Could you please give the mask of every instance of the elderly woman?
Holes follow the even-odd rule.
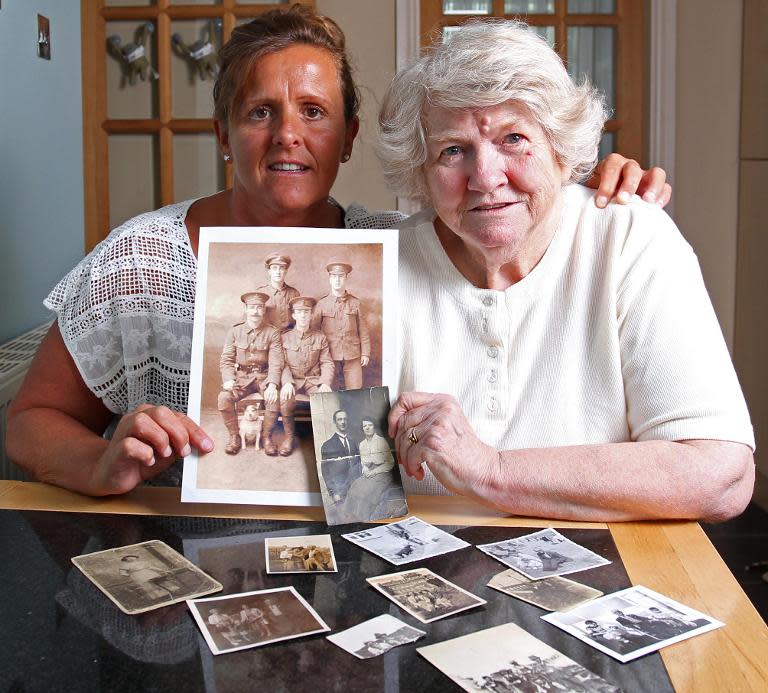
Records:
[[[358,97],[347,58],[343,33],[333,21],[299,5],[265,13],[253,22],[237,27],[219,55],[220,73],[214,88],[215,130],[223,157],[233,167],[233,188],[202,199],[185,201],[136,217],[119,227],[56,286],[45,302],[59,317],[44,341],[9,412],[7,447],[11,458],[36,478],[92,495],[124,493],[150,477],[157,477],[194,446],[203,453],[212,450],[213,442],[201,428],[181,413],[187,406],[198,237],[201,226],[239,226],[388,227],[403,219],[398,213],[372,214],[358,207],[346,211],[328,195],[341,163],[348,161],[358,129]],[[650,170],[642,182],[638,165],[615,155],[605,166],[596,202],[604,205],[623,175],[618,197],[636,189],[665,203],[671,193],[659,169]],[[123,416],[109,440],[102,435],[115,414]],[[178,472],[163,482],[178,482]]]
[[[741,512],[749,501],[753,483],[753,434],[746,406],[692,250],[660,207],[639,201],[598,210],[586,190],[575,183],[591,171],[606,114],[600,97],[588,84],[574,85],[556,54],[523,24],[504,22],[471,24],[397,76],[381,108],[382,158],[387,177],[398,192],[414,194],[431,207],[408,221],[401,232],[400,273],[402,360],[400,396],[390,415],[390,428],[411,492],[463,494],[514,514],[587,520],[623,520],[662,517],[727,519]]]

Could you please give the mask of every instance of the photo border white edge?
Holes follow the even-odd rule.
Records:
[[[366,582],[372,587],[378,591],[386,598],[404,611],[423,623],[430,623],[480,606],[487,605],[488,601],[446,579],[427,568],[422,567],[399,572],[379,575],[366,578]],[[437,617],[429,619],[424,619],[406,606],[400,601],[388,594],[378,585],[373,581],[383,578],[389,578],[413,572],[423,572],[424,570],[459,591],[477,600],[477,603],[463,607]]]
[[[323,574],[338,573],[338,564],[336,560],[331,534],[317,534],[313,535],[296,535],[292,537],[289,535],[284,535],[273,537],[264,537],[265,569],[268,575],[301,574]],[[271,571],[268,551],[268,545],[270,541],[278,541],[284,538],[305,538],[309,539],[317,537],[327,537],[334,568],[333,570],[306,570],[284,571]]]
[[[225,654],[246,649],[250,649],[282,641],[300,638],[330,631],[330,628],[314,609],[293,586],[287,586],[262,590],[258,590],[204,599],[185,600],[194,618],[208,645],[214,655]],[[209,633],[208,626],[203,620],[196,605],[198,602],[221,601],[228,599],[241,598],[257,594],[264,594],[290,591],[309,612],[318,623],[322,625],[321,629],[286,636],[262,642],[220,650],[216,645]]]
[[[676,610],[682,606],[688,611],[708,620],[708,624],[671,638],[638,649],[624,655],[610,649],[591,639],[578,629],[567,624],[559,622],[557,617],[561,615],[573,615],[573,612],[585,606],[585,604],[566,612],[554,612],[541,616],[541,619],[559,628],[592,647],[608,655],[622,663],[626,663],[643,656],[660,650],[670,645],[725,626],[723,622],[688,606],[654,591],[641,585],[637,585],[615,592],[607,594],[587,603],[593,605],[597,601],[619,596],[627,592],[638,591],[647,597],[672,606]]]
[[[391,404],[396,400],[399,376],[397,359],[398,289],[398,248],[399,238],[397,229],[331,229],[288,227],[201,227],[199,237],[193,332],[193,346],[190,365],[190,381],[187,414],[196,423],[200,423],[203,354],[204,350],[205,314],[209,249],[210,243],[249,243],[243,237],[258,230],[258,240],[252,243],[308,244],[339,245],[373,243],[382,246],[382,306],[386,302],[390,309],[382,315],[382,385],[389,385]],[[248,490],[202,489],[196,486],[199,453],[194,447],[183,463],[181,502],[223,503],[227,504],[323,507],[321,492],[252,491]],[[317,241],[314,236],[321,230],[330,240]],[[387,271],[387,263],[392,265],[392,271]]]

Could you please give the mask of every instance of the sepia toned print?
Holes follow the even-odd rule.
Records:
[[[343,538],[386,560],[395,565],[401,565],[461,549],[471,545],[467,542],[415,517],[410,517],[400,521],[352,533],[342,535]]]
[[[622,662],[627,662],[671,644],[720,627],[724,624],[704,614],[642,586],[636,586],[607,595],[566,612],[547,614],[541,618]]]
[[[381,385],[384,380],[394,381],[397,232],[320,229],[225,228],[201,230],[199,252],[188,413],[214,439],[215,449],[206,455],[192,454],[185,459],[181,500],[190,501],[291,505],[320,505],[322,501],[313,446],[308,397],[315,392],[328,392],[345,385],[344,375],[354,365],[365,387]],[[343,287],[327,267],[341,264],[346,271]],[[331,325],[334,311],[341,311],[338,324]],[[330,295],[334,307],[321,307]],[[341,338],[341,352],[333,346]]]
[[[385,653],[397,646],[413,642],[424,636],[425,632],[410,626],[389,614],[384,614],[345,630],[326,637],[328,640],[360,659],[369,659]]]
[[[213,654],[218,654],[260,646],[274,642],[301,637],[330,630],[327,625],[292,586],[207,599],[188,601],[188,605]]]
[[[486,601],[437,575],[425,567],[398,573],[367,578],[367,582],[410,614],[425,624],[487,603]]]
[[[161,541],[153,540],[145,542],[72,557],[72,562],[89,579],[121,610],[128,614],[137,614],[222,590],[222,585],[207,575],[185,558]]]
[[[478,549],[534,580],[578,572],[600,566],[610,564],[608,560],[566,538],[554,529],[549,528],[520,537],[483,545],[477,545]]]
[[[337,572],[337,568],[330,535],[310,535],[308,536],[290,537],[286,536],[266,538],[264,543],[265,547],[265,559],[268,573]]]
[[[510,569],[493,576],[487,585],[509,595],[549,611],[566,611],[602,595],[601,591],[562,577],[554,577],[537,580],[532,580],[515,571]]]
[[[487,691],[493,693],[504,691],[578,691],[582,693],[620,693],[621,689],[586,669],[528,633],[516,624],[509,623],[416,649],[416,651],[466,691]]]
[[[398,465],[395,458],[394,443],[387,435],[387,419],[390,408],[388,387],[374,387],[360,390],[346,390],[342,392],[312,393],[310,400],[318,474],[327,524],[332,525],[402,517],[407,514],[408,508]]]

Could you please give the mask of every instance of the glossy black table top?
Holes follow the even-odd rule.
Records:
[[[472,547],[397,568],[341,538],[339,534],[364,528],[361,524],[329,529],[324,523],[98,515],[69,513],[0,511],[0,577],[4,594],[0,601],[0,691],[248,691],[430,691],[459,690],[451,681],[419,655],[415,648],[511,621],[625,691],[672,691],[672,687],[658,653],[623,665],[541,620],[544,611],[487,587],[488,579],[506,567]],[[398,647],[375,659],[359,660],[318,635],[213,657],[184,603],[132,617],[122,613],[70,563],[71,556],[147,540],[161,539],[224,584],[223,594],[293,585],[335,632],[386,612],[428,633],[415,644]],[[424,566],[488,601],[488,605],[424,625],[368,586],[364,578]],[[264,563],[264,537],[331,533],[339,571],[333,574],[267,575]],[[631,585],[608,529],[561,529],[564,535],[614,562],[609,565],[568,576],[609,593]],[[528,534],[531,528],[443,527],[473,545]]]

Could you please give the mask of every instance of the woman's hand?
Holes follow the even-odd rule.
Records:
[[[280,401],[285,402],[295,397],[295,389],[293,383],[287,382],[280,388]]]
[[[213,442],[198,425],[185,415],[162,406],[141,405],[132,412],[123,416],[116,428],[113,437],[94,467],[91,477],[93,495],[119,494],[130,491],[145,480],[158,474],[171,465],[177,458],[189,455],[193,446],[203,453],[213,450]]]
[[[463,495],[475,495],[492,479],[499,464],[499,455],[496,450],[480,441],[471,427],[457,401],[449,395],[412,392],[400,394],[389,414],[389,434],[394,439],[399,461],[408,475],[420,480],[424,478],[423,462],[427,463],[434,476],[448,489],[455,493]]]
[[[664,170],[658,167],[653,167],[645,172],[635,160],[628,159],[617,153],[612,153],[598,163],[592,176],[586,183],[589,187],[596,188],[595,203],[597,207],[602,208],[606,207],[610,200],[615,198],[618,203],[623,204],[627,203],[635,193],[648,203],[656,203],[663,207],[670,201],[672,193],[672,188],[666,181],[666,174]]]

